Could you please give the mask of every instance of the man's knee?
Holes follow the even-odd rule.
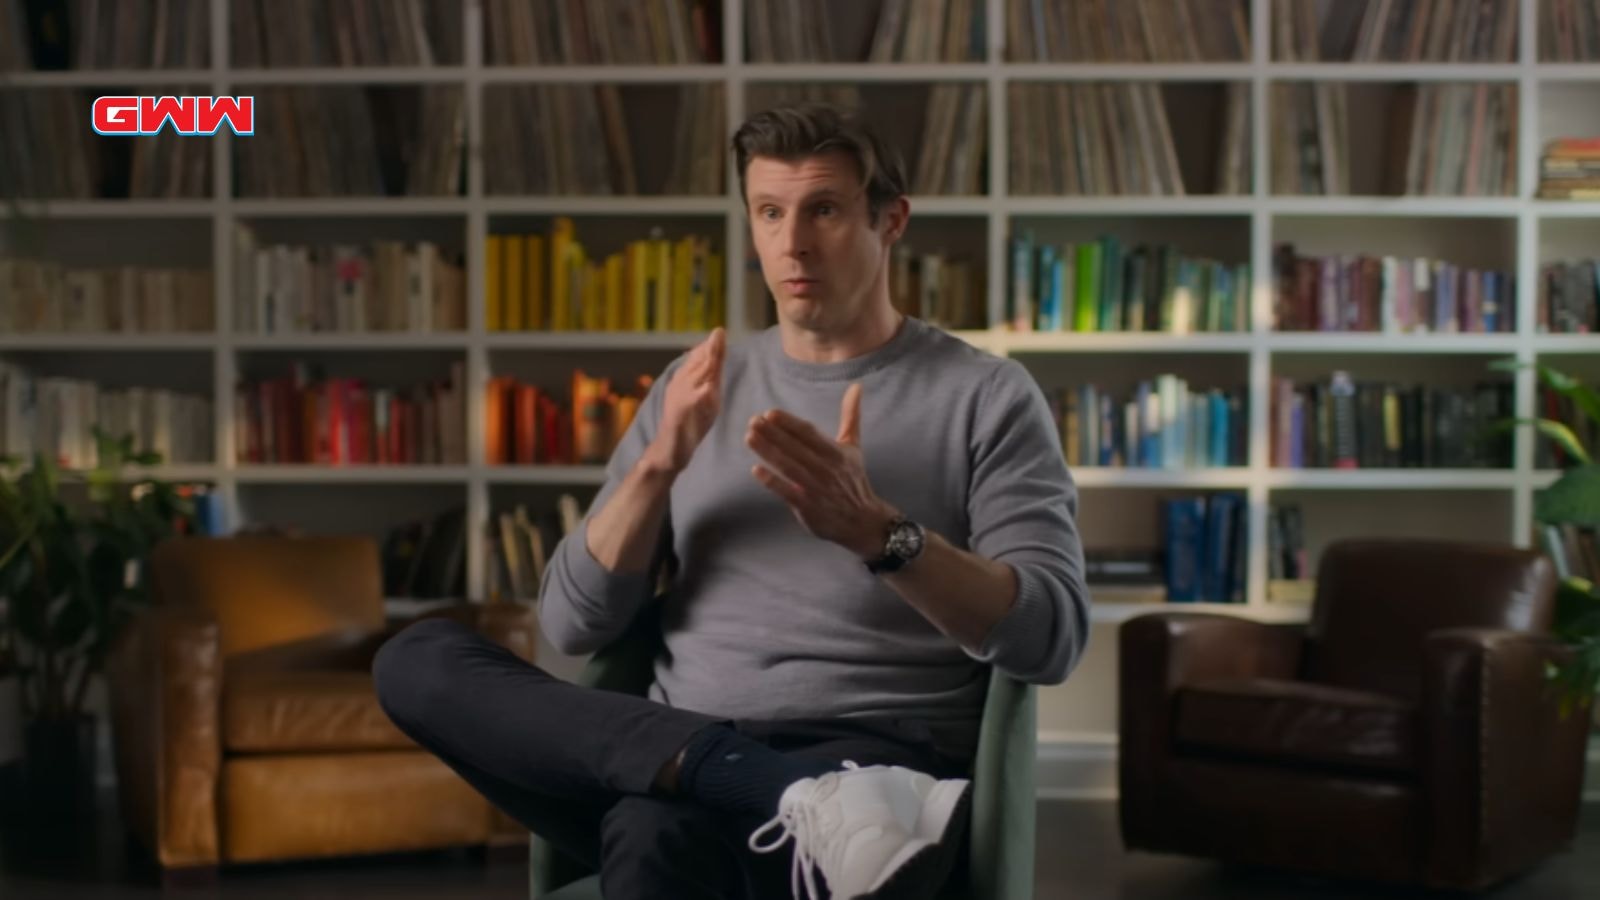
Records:
[[[457,622],[446,619],[425,619],[408,626],[388,640],[375,654],[372,665],[374,684],[380,705],[391,718],[402,725],[423,719],[432,705],[439,702],[447,680],[441,677],[465,640],[471,637],[471,630]]]

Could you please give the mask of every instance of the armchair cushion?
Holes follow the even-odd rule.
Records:
[[[1414,773],[1418,760],[1418,715],[1414,704],[1385,695],[1292,680],[1227,678],[1206,680],[1185,686],[1177,693],[1175,736],[1181,748],[1265,761],[1392,774]]]
[[[227,751],[279,753],[415,749],[415,744],[396,728],[379,705],[370,674],[366,671],[310,670],[233,672],[223,688],[223,739]]]

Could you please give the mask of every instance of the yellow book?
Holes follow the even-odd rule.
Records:
[[[652,314],[649,330],[659,332],[671,331],[672,316],[673,254],[671,241],[659,235],[652,240],[655,258],[653,271]]]
[[[575,241],[569,251],[571,258],[571,284],[569,294],[567,317],[568,327],[572,330],[590,330],[588,324],[589,294],[593,281],[592,268],[586,251]]]
[[[709,250],[709,240],[703,237],[691,239],[691,282],[689,292],[687,330],[699,332],[709,329],[708,284],[707,266]]]
[[[605,267],[605,314],[603,328],[608,331],[620,331],[623,326],[624,296],[624,259],[622,254],[614,253],[607,257]]]
[[[574,242],[572,221],[565,217],[557,217],[552,228],[549,259],[552,274],[549,299],[551,330],[569,330],[571,276],[571,252]]]
[[[714,249],[709,249],[707,256],[710,327],[726,326],[726,313],[724,287],[722,253]]]
[[[537,234],[526,235],[525,244],[526,260],[525,264],[526,284],[525,296],[526,300],[523,318],[523,327],[529,330],[540,331],[547,329],[546,308],[546,297],[549,279],[546,263],[544,236]]]
[[[485,251],[485,326],[488,331],[502,331],[503,248],[506,238],[499,235],[490,235],[487,240]]]
[[[627,245],[629,305],[627,329],[634,331],[647,331],[649,321],[650,255],[646,241],[633,241]]]
[[[507,236],[502,253],[505,272],[505,279],[502,302],[502,319],[503,331],[523,331],[523,319],[525,286],[524,269],[526,257],[524,243],[519,236]]]
[[[674,246],[672,293],[670,328],[675,331],[688,331],[690,295],[693,283],[693,238],[685,237],[676,242]]]
[[[586,263],[584,267],[584,331],[598,331],[605,327],[605,263]]]

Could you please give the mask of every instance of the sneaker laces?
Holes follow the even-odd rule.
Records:
[[[830,772],[819,777],[804,801],[791,803],[768,822],[752,834],[749,840],[749,848],[756,853],[768,853],[776,851],[792,838],[795,845],[791,869],[791,891],[796,900],[801,897],[801,887],[803,883],[807,900],[818,900],[822,897],[815,879],[814,870],[820,866],[825,872],[834,867],[846,843],[840,839],[823,844],[820,855],[818,845],[827,837],[837,837],[837,822],[821,814],[819,801],[827,798],[837,787],[840,773]],[[762,835],[781,827],[781,831],[773,841],[762,843]],[[849,770],[860,768],[854,762],[844,761],[844,767]]]

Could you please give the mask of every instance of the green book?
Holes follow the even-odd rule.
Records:
[[[1096,241],[1077,245],[1075,308],[1074,330],[1081,332],[1096,332],[1099,318],[1099,298],[1103,250]]]
[[[1099,240],[1102,253],[1101,290],[1099,296],[1099,330],[1109,332],[1120,331],[1123,318],[1123,252],[1119,241],[1113,236],[1104,236]]]

